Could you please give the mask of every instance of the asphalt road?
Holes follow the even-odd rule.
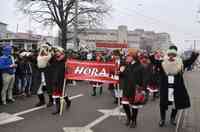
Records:
[[[168,123],[167,121],[167,125],[163,128],[159,128],[158,124],[159,120],[159,100],[153,101],[149,101],[139,112],[138,123],[137,128],[129,128],[124,125],[125,119],[123,116],[120,121],[117,115],[112,116],[113,112],[107,114],[99,112],[98,109],[105,109],[110,110],[114,109],[118,106],[114,104],[110,93],[107,88],[107,86],[104,86],[103,96],[98,95],[95,97],[90,96],[92,88],[88,83],[84,82],[79,82],[76,86],[70,87],[70,96],[74,96],[76,95],[83,94],[84,95],[73,100],[70,109],[64,111],[64,113],[62,117],[58,115],[51,115],[52,110],[53,112],[53,107],[49,108],[45,108],[37,110],[24,114],[18,115],[24,119],[22,120],[1,125],[0,126],[0,132],[76,132],[89,132],[82,128],[90,124],[94,124],[90,126],[90,127],[93,132],[130,132],[134,131],[141,132],[174,132],[175,128]],[[6,113],[12,116],[17,113],[30,109],[34,108],[35,103],[37,103],[37,96],[33,96],[29,98],[17,98],[15,104],[9,104],[4,106],[0,106],[0,125],[3,119],[3,114],[1,113]],[[193,84],[198,85],[198,83],[191,83],[196,82],[200,79],[196,77],[196,75],[194,79],[192,75],[193,73],[188,73],[191,74],[189,83]],[[68,128],[72,127],[81,127],[80,131],[79,129],[69,131]],[[93,122],[96,120],[98,122]]]

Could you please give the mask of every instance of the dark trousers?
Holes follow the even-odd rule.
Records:
[[[166,113],[167,109],[165,109],[162,107],[160,107],[160,112],[161,120],[165,121],[166,117]],[[173,119],[175,119],[178,111],[177,109],[172,109],[170,118]]]
[[[130,108],[129,104],[123,104],[123,107],[126,114],[127,118],[128,121],[132,121],[136,122],[137,121],[138,109],[132,108],[130,110]]]

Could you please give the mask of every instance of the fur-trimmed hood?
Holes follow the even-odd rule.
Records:
[[[164,58],[164,59],[162,63],[163,70],[164,70],[167,75],[175,75],[183,71],[183,62],[181,58],[179,56],[175,57],[175,60],[173,61],[169,61],[168,56],[167,56],[165,57]]]

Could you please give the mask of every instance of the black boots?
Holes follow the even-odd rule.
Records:
[[[163,109],[161,106],[160,108],[160,113],[161,119],[159,123],[159,126],[162,127],[165,125],[165,121],[166,113],[166,109]]]
[[[159,126],[162,127],[165,125],[165,121],[166,111],[165,109],[160,108],[161,119],[159,123]],[[171,115],[170,118],[170,124],[174,126],[176,126],[176,120],[175,122],[177,111],[177,109],[172,109]]]
[[[99,90],[99,95],[102,95],[103,91],[103,87],[101,86]]]
[[[137,124],[137,121],[138,109],[136,109],[132,108],[132,112],[131,112],[129,104],[123,104],[123,107],[127,117],[127,121],[126,121],[125,125],[130,127],[131,128],[135,128]]]
[[[66,108],[69,108],[71,105],[71,100],[69,100],[68,96],[64,98],[66,103]]]
[[[137,121],[138,109],[136,109],[132,108],[132,114],[131,119],[130,128],[135,128],[137,124]]]
[[[38,95],[39,101],[36,105],[36,107],[43,106],[41,105],[45,105],[45,99],[44,94],[40,94]]]
[[[93,91],[91,95],[94,96],[96,96],[97,93],[96,92],[97,87],[93,87]],[[103,87],[101,87],[103,86],[99,87],[99,95],[102,95],[103,91]]]
[[[55,101],[55,108],[54,112],[51,113],[54,115],[61,113],[60,112],[60,98],[56,98]]]
[[[163,127],[165,124],[165,120],[160,120],[159,125],[161,127]]]
[[[55,115],[60,113],[60,98],[56,98],[55,101],[56,105],[55,103],[55,109],[53,113],[51,114]],[[68,97],[63,98],[65,99],[66,105],[66,109],[68,109],[71,105],[71,99],[70,101]]]
[[[96,96],[96,87],[93,87],[93,93],[90,95],[95,96]]]
[[[172,109],[170,120],[171,125],[177,126],[176,125],[176,120],[175,122],[177,111],[177,109]]]
[[[130,107],[128,104],[123,104],[123,107],[126,114],[127,118],[125,125],[128,126],[130,125],[131,118],[131,114]]]
[[[52,95],[49,95],[49,104],[48,102],[47,107],[49,107],[53,106],[53,99]]]

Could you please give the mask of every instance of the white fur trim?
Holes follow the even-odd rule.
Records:
[[[122,104],[129,104],[129,102],[127,101],[121,101]]]
[[[91,86],[98,88],[102,87],[102,85],[96,84],[95,84]]]
[[[183,63],[181,58],[177,56],[178,57],[173,58],[176,60],[173,61],[169,61],[168,57],[165,57],[162,63],[162,66],[164,70],[167,75],[175,75],[183,70]]]
[[[131,105],[131,108],[138,109],[143,108],[143,105]]]
[[[55,98],[60,98],[60,96],[52,96],[52,98],[57,99]]]
[[[149,90],[150,93],[153,93],[158,92],[158,89],[154,89],[148,88],[146,89]]]

